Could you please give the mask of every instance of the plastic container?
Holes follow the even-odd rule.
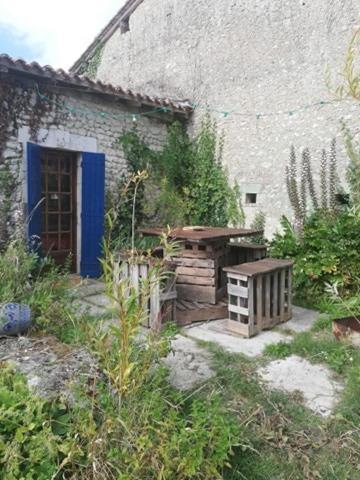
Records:
[[[22,334],[26,332],[31,325],[31,311],[28,305],[13,303],[5,303],[0,305],[0,335],[5,336],[9,336]]]

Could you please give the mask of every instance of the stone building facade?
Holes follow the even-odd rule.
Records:
[[[99,236],[104,220],[95,209],[104,204],[105,189],[113,184],[127,168],[123,152],[117,141],[123,132],[132,128],[135,120],[140,133],[153,148],[160,148],[165,138],[168,124],[176,118],[185,120],[190,110],[178,103],[137,94],[74,75],[21,61],[16,61],[5,55],[0,55],[0,241],[8,239],[17,224],[21,226],[26,225],[31,233],[41,237],[43,232],[40,223],[34,227],[34,202],[37,194],[41,206],[35,210],[44,216],[46,207],[47,222],[57,224],[48,236],[48,243],[59,251],[68,241],[64,232],[64,239],[61,232],[70,230],[76,252],[72,252],[77,261],[74,270],[80,272],[85,250],[96,243],[91,236]],[[96,232],[89,230],[84,219],[86,215],[99,218]],[[61,210],[62,198],[66,204],[70,192],[75,196],[73,208],[68,206],[55,218],[57,209]],[[92,161],[100,161],[99,170],[93,170]],[[72,187],[65,185],[70,179],[70,169],[73,176]],[[48,175],[46,191],[44,195],[44,176]],[[90,167],[85,171],[85,156]],[[72,228],[63,227],[69,221]],[[50,171],[53,167],[56,171],[53,176]],[[84,193],[85,186],[88,194]]]
[[[318,170],[322,148],[329,149],[332,137],[338,138],[339,173],[343,182],[347,161],[342,140],[340,120],[344,119],[353,128],[358,120],[358,106],[349,101],[336,102],[327,85],[326,70],[337,74],[343,64],[348,43],[359,20],[360,0],[129,0],[74,66],[73,72],[91,68],[97,79],[115,84],[125,84],[140,91],[189,101],[195,105],[195,112],[190,121],[190,128],[195,130],[205,110],[209,108],[225,135],[224,160],[229,169],[231,179],[239,182],[243,195],[243,202],[248,224],[252,220],[256,211],[262,210],[267,216],[268,234],[277,229],[280,214],[291,215],[284,178],[285,165],[288,161],[291,143],[299,153],[305,147],[310,147],[315,175]]]

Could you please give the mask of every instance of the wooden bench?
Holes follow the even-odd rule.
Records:
[[[292,272],[293,262],[288,260],[272,259],[268,258],[258,261],[224,268],[228,278],[229,314],[227,329],[235,333],[248,337],[254,336],[261,331],[272,327],[288,320],[292,317]]]

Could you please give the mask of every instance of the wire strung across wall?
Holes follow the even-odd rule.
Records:
[[[55,105],[59,108],[66,111],[71,114],[90,115],[103,118],[122,119],[130,118],[134,121],[141,117],[145,117],[153,114],[163,112],[163,113],[173,111],[169,108],[165,107],[158,107],[152,110],[146,112],[136,113],[124,113],[116,114],[107,112],[100,110],[94,110],[84,107],[75,107],[74,105],[63,102],[56,101],[41,93],[38,84],[35,83],[35,89],[38,96],[40,100]]]
[[[277,116],[283,115],[292,116],[298,113],[306,111],[313,108],[319,108],[337,103],[339,102],[337,100],[328,101],[321,100],[313,103],[306,104],[290,110],[285,110],[270,112],[249,112],[212,108],[205,104],[195,103],[186,103],[185,105],[192,108],[194,111],[199,110],[203,110],[210,113],[215,113],[220,115],[224,118],[227,118],[231,116],[238,116],[260,120],[261,118]],[[125,119],[130,118],[135,122],[140,118],[150,116],[157,113],[172,113],[172,108],[162,106],[146,112],[136,113],[118,113],[120,114],[111,113],[100,110],[94,110],[84,107],[80,107],[64,102],[59,102],[52,99],[41,93],[38,84],[35,84],[36,92],[40,100],[55,104],[59,108],[67,111],[72,114],[89,115],[97,117],[117,119]]]

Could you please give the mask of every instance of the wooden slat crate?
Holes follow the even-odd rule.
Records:
[[[292,270],[293,262],[287,260],[271,259],[264,259],[258,261],[225,268],[228,277],[229,315],[227,329],[233,332],[248,337],[254,336],[262,330],[271,328],[278,324],[289,320],[292,316]]]
[[[189,325],[195,322],[207,322],[213,320],[223,319],[227,317],[228,312],[227,297],[224,297],[224,299],[220,301],[215,305],[207,303],[185,301],[178,298],[176,303],[177,309],[177,316],[176,316],[178,324],[182,326]]]
[[[215,305],[219,301],[226,295],[226,276],[222,269],[228,262],[228,254],[229,250],[225,239],[220,241],[206,242],[193,242],[187,241],[183,242],[181,251],[177,257],[172,258],[172,261],[176,263],[177,289],[179,297],[184,300],[207,303]]]
[[[253,244],[246,242],[230,242],[228,245],[230,250],[229,257],[229,265],[235,265],[257,261],[266,258],[267,254],[267,245]]]
[[[169,321],[176,322],[176,301],[177,297],[176,284],[174,272],[176,265],[168,260],[164,265],[164,271],[169,273],[165,282],[154,278],[150,278],[152,267],[155,259],[144,260],[143,264],[132,260],[126,260],[123,255],[120,267],[123,276],[130,279],[130,284],[137,292],[141,293],[141,286],[147,283],[150,287],[148,306],[148,314],[146,320],[142,325],[147,328],[156,329],[161,328],[161,325]]]

